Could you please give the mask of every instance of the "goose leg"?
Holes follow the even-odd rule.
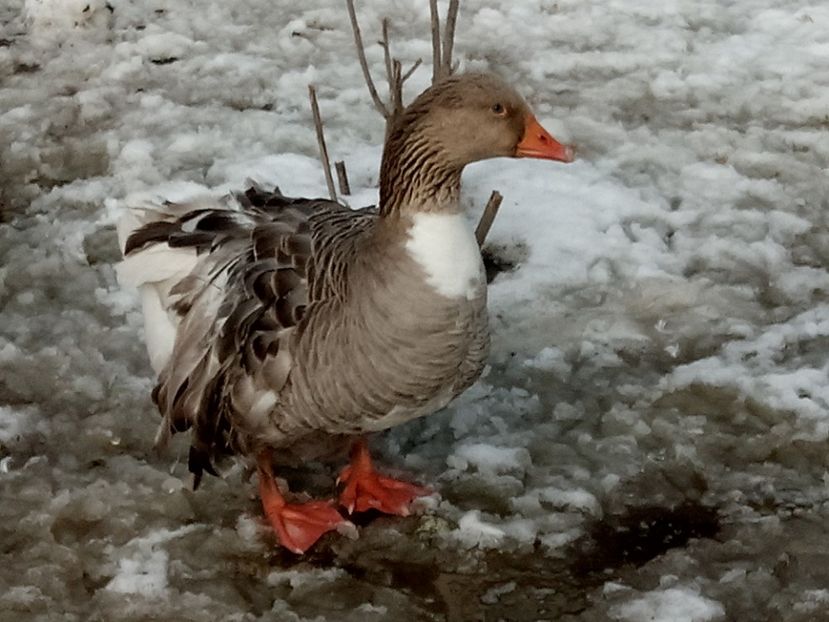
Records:
[[[288,504],[279,489],[273,475],[270,451],[263,451],[258,458],[259,491],[265,515],[277,534],[280,544],[294,553],[302,554],[314,544],[325,533],[350,523],[335,509],[331,501],[312,501],[300,504]]]
[[[375,471],[365,439],[361,438],[354,443],[351,452],[351,463],[339,474],[338,483],[344,485],[339,497],[339,503],[351,513],[375,509],[384,513],[405,516],[409,515],[411,502],[416,498],[431,493],[426,488],[380,475]]]

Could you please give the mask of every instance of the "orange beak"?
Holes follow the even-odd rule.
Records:
[[[515,157],[526,157],[555,160],[565,162],[572,162],[574,158],[574,152],[571,146],[561,144],[555,139],[542,127],[532,113],[526,116],[524,134],[515,151]]]

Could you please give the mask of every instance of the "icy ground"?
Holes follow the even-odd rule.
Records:
[[[192,493],[179,445],[160,456],[151,449],[158,416],[150,402],[151,377],[134,293],[119,290],[112,265],[119,259],[113,225],[129,194],[143,191],[160,198],[240,188],[247,176],[305,195],[325,195],[307,103],[307,83],[317,83],[331,152],[348,163],[356,206],[374,201],[383,128],[362,83],[343,6],[336,0],[111,0],[111,11],[102,0],[4,0],[0,10],[0,621],[55,620],[331,620],[829,621],[829,389],[826,352],[829,347],[829,177],[829,5],[805,0],[521,0],[468,0],[460,15],[456,48],[465,68],[490,68],[513,80],[554,135],[578,145],[578,163],[492,161],[469,168],[464,195],[474,221],[493,187],[506,197],[488,243],[501,262],[514,267],[497,275],[490,292],[494,344],[491,372],[447,411],[374,440],[387,466],[435,486],[442,500],[420,518],[365,520],[358,541],[329,536],[304,560],[277,549],[261,525],[252,486],[233,465]],[[376,41],[382,15],[392,18],[395,51],[406,63],[431,56],[425,0],[359,1],[365,40]],[[295,474],[319,492],[331,486],[330,470]],[[382,51],[372,43],[368,59],[379,77]],[[427,66],[411,82],[410,94],[428,83]]]

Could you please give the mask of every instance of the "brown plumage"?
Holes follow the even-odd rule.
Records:
[[[488,157],[525,155],[521,150],[541,141],[550,153],[530,156],[567,160],[571,154],[538,126],[521,97],[501,81],[484,73],[453,76],[419,95],[388,134],[381,168],[379,209],[352,210],[323,199],[293,199],[255,187],[220,204],[146,206],[132,211],[120,228],[125,256],[122,278],[142,287],[150,355],[159,377],[153,398],[163,418],[158,440],[190,428],[192,443],[189,464],[197,483],[219,455],[228,452],[271,457],[281,463],[322,456],[347,437],[390,427],[441,408],[476,380],[484,365],[489,341],[486,313],[486,287],[474,237],[461,226],[458,201],[461,173],[465,164]]]

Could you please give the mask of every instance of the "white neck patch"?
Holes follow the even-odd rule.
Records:
[[[423,268],[427,276],[427,283],[442,295],[450,298],[461,297],[472,299],[478,296],[484,281],[484,271],[479,248],[473,232],[461,213],[416,213],[413,218],[413,224],[409,230],[409,239],[406,244],[406,249],[414,260]]]

